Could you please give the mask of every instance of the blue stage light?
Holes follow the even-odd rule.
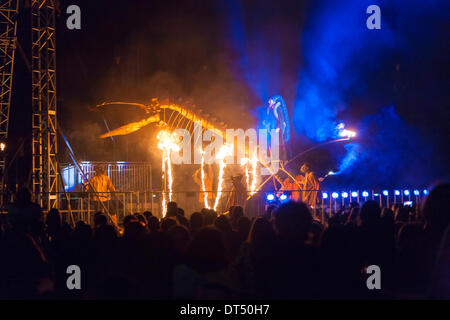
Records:
[[[362,194],[363,197],[368,197],[369,195],[370,194],[366,191],[363,191]]]
[[[409,196],[410,195],[410,191],[408,190],[404,190],[404,194],[405,196]]]
[[[389,194],[388,190],[383,190],[382,193],[384,196],[388,196]]]
[[[328,193],[324,192],[322,194],[323,199],[327,199],[328,197]]]
[[[413,193],[414,191],[414,195],[419,196],[420,194],[419,190],[414,190]]]
[[[358,192],[354,191],[351,193],[352,198],[353,197],[358,197]]]
[[[275,199],[275,195],[271,193],[268,193],[266,197],[267,201],[273,201]]]
[[[375,193],[374,192],[373,196],[377,197],[381,195],[379,193]]]
[[[287,199],[289,197],[285,194],[281,194],[279,198],[280,198],[281,201],[283,201]]]
[[[426,189],[424,189],[423,192],[424,195],[428,195],[429,193],[430,192]]]
[[[344,192],[341,194],[343,198],[348,198],[348,193],[346,192]]]
[[[399,190],[395,190],[394,194],[397,196],[401,195],[400,194],[400,191]]]
[[[332,198],[336,199],[337,197],[338,199],[339,194],[337,192],[333,192],[332,194]]]

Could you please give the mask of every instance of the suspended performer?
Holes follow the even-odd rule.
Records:
[[[286,160],[291,158],[290,141],[290,124],[289,117],[286,105],[284,99],[279,95],[275,95],[270,98],[268,102],[268,106],[266,112],[266,117],[263,123],[264,127],[270,132],[270,130],[275,130],[279,133],[280,156],[281,160]]]

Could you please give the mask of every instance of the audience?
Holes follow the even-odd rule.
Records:
[[[0,220],[0,298],[7,299],[316,299],[450,298],[450,285],[443,279],[448,276],[450,217],[447,203],[450,198],[450,185],[442,184],[435,187],[417,210],[399,205],[382,209],[377,201],[368,200],[360,207],[357,202],[333,214],[314,219],[308,206],[301,202],[287,202],[278,206],[270,204],[264,214],[255,214],[253,220],[246,216],[242,207],[234,206],[225,214],[219,215],[213,210],[205,208],[190,215],[173,202],[168,203],[166,216],[161,220],[148,211],[125,216],[118,230],[101,211],[95,214],[92,227],[81,220],[74,226],[68,224],[58,210],[52,209],[44,216],[39,206],[31,201],[31,193],[26,189],[19,189],[15,200],[8,208],[8,214]],[[366,286],[366,268],[371,265],[379,266],[382,273],[382,290],[368,290]],[[82,271],[82,290],[67,290],[67,267],[71,265],[78,265]]]

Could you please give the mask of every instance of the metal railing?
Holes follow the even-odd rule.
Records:
[[[167,202],[171,200],[177,202],[178,206],[184,210],[187,216],[205,207],[204,196],[200,197],[201,191],[184,191],[164,192],[156,190],[152,191],[135,191],[102,193],[86,192],[61,192],[57,194],[57,207],[61,213],[65,214],[69,222],[84,221],[88,223],[92,222],[94,214],[99,211],[106,211],[117,216],[120,222],[125,216],[139,212],[150,211],[159,218],[163,218],[162,202],[164,193]],[[316,196],[316,205],[311,207],[312,212],[316,218],[322,218],[329,217],[345,208],[348,208],[356,204],[360,205],[367,200],[374,200],[380,203],[380,207],[389,207],[400,204],[416,206],[420,204],[428,194],[428,190],[417,190],[407,189],[403,190],[369,190],[342,190],[338,191],[318,190],[285,190],[277,192],[263,191],[254,192],[253,194],[247,193],[247,199],[244,204],[245,214],[251,217],[262,215],[269,204],[280,204],[290,200],[294,193],[300,194],[300,200],[302,192],[313,192]],[[214,197],[208,201],[208,207],[212,209],[216,205],[216,212],[223,213],[229,210],[231,190],[224,190],[220,199],[217,204]],[[98,197],[109,199],[99,206]],[[204,191],[208,194],[218,195],[216,191]],[[36,193],[33,200],[37,201],[41,195]]]

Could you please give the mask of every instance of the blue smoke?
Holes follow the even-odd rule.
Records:
[[[333,175],[338,175],[342,173],[347,169],[351,169],[354,164],[359,158],[360,153],[362,152],[362,148],[360,144],[353,142],[345,145],[344,147],[346,151],[346,153],[344,157],[340,160],[340,164],[337,172],[334,172]]]
[[[435,164],[429,160],[433,158],[432,152],[434,145],[429,142],[414,128],[406,123],[399,115],[393,106],[383,107],[377,114],[365,116],[358,126],[361,130],[361,139],[356,143],[350,143],[345,146],[347,152],[343,158],[339,159],[340,164],[339,171],[343,174],[335,179],[327,180],[333,184],[358,187],[369,187],[375,185],[381,187],[399,187],[410,186],[419,184],[426,185],[430,182],[428,178],[436,172]]]
[[[333,138],[334,129],[338,122],[338,114],[349,106],[348,96],[350,92],[365,92],[367,84],[367,75],[377,67],[380,54],[395,45],[396,38],[386,23],[382,23],[382,29],[374,31],[366,29],[366,7],[371,4],[379,4],[380,1],[348,0],[346,1],[321,1],[318,6],[311,9],[309,21],[305,27],[301,41],[305,63],[300,72],[300,78],[293,116],[295,129],[300,133],[315,141],[324,141],[329,138]]]
[[[397,112],[394,107],[381,108],[382,106],[397,105],[396,96],[392,89],[394,78],[393,73],[398,60],[408,67],[415,68],[414,62],[405,58],[418,51],[426,53],[427,47],[431,47],[437,42],[442,24],[433,21],[444,21],[449,12],[449,1],[431,0],[427,1],[417,0],[406,1],[398,0],[321,0],[311,1],[306,12],[306,22],[295,31],[292,23],[286,21],[290,31],[286,32],[278,25],[284,21],[272,17],[289,16],[286,11],[280,12],[280,8],[289,5],[295,1],[283,1],[275,7],[264,1],[251,3],[236,0],[220,1],[226,11],[230,41],[236,55],[235,62],[236,74],[259,100],[259,105],[266,106],[269,95],[280,93],[285,99],[289,110],[292,105],[292,127],[300,137],[306,137],[314,143],[336,138],[336,126],[343,121],[348,129],[359,128],[355,142],[345,144],[344,155],[336,155],[337,168],[340,174],[338,179],[343,183],[386,183],[398,181],[420,181],[418,175],[406,175],[405,168],[421,168],[422,178],[433,171],[422,163],[423,157],[430,154],[430,141],[426,141],[405,120],[405,107]],[[381,8],[381,30],[368,30],[366,26],[366,7],[376,4]],[[261,121],[264,117],[264,108],[260,107],[252,113]],[[286,54],[286,48],[292,51],[295,46],[299,53],[295,59]],[[286,79],[286,65],[297,73],[294,80],[290,73]],[[418,145],[422,146],[420,155],[416,155]]]
[[[300,77],[293,114],[293,125],[297,132],[319,142],[334,138],[336,125],[342,120],[338,118],[346,115],[351,128],[357,123],[357,127],[375,126],[377,130],[371,132],[369,137],[365,137],[366,131],[358,132],[357,142],[345,145],[346,152],[344,156],[338,157],[338,174],[345,173],[348,169],[348,177],[338,177],[344,183],[361,183],[361,179],[377,184],[399,181],[419,181],[418,175],[408,176],[402,168],[420,168],[422,177],[433,171],[425,165],[420,165],[415,157],[417,143],[421,145],[421,156],[430,154],[429,142],[424,141],[395,111],[394,107],[384,108],[377,115],[366,117],[362,122],[349,113],[350,109],[354,113],[359,106],[355,104],[355,100],[376,110],[380,107],[380,102],[386,105],[394,103],[392,94],[389,90],[372,92],[371,85],[373,79],[384,78],[391,81],[385,74],[379,72],[393,56],[410,56],[410,51],[420,49],[424,45],[433,41],[439,24],[429,24],[436,17],[441,18],[448,14],[448,4],[443,1],[400,1],[347,0],[343,1],[318,1],[313,3],[308,14],[308,20],[300,40],[305,63],[299,71]],[[374,3],[381,8],[381,30],[369,30],[366,26],[366,8]],[[351,178],[358,176],[358,182]]]

